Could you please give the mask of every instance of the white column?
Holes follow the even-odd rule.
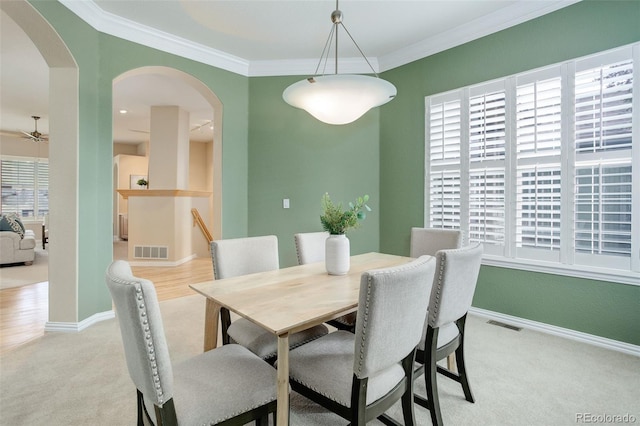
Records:
[[[189,113],[176,106],[151,106],[149,161],[149,189],[188,189],[189,181]]]

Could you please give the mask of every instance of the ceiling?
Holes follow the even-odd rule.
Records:
[[[280,1],[258,0],[212,1],[190,0],[61,0],[62,4],[99,31],[202,62],[246,76],[287,75],[310,75],[314,73],[331,28],[330,16],[336,4],[333,0],[298,0]],[[542,15],[577,2],[579,0],[386,0],[342,0],[339,5],[344,24],[377,72],[382,72]],[[4,12],[0,12],[0,52],[1,56],[0,131],[9,132],[34,130],[32,115],[39,115],[38,130],[46,134],[48,130],[48,68],[41,55],[27,36]],[[150,105],[177,105],[190,112],[191,137],[195,140],[212,141],[212,131],[207,123],[213,118],[213,111],[207,102],[189,86],[169,77],[153,74],[131,76],[114,84],[114,142],[139,143],[148,140]],[[345,33],[340,31],[339,66],[341,72],[372,72]],[[128,109],[128,114],[119,114],[120,109]]]

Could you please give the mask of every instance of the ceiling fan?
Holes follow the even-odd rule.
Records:
[[[33,132],[28,132],[22,131],[22,133],[26,136],[22,136],[26,139],[28,139],[32,140],[36,142],[48,142],[48,136],[41,133],[37,130],[37,121],[42,117],[36,116],[31,116],[34,120],[35,127]]]

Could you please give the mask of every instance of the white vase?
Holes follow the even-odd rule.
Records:
[[[347,274],[350,268],[350,243],[345,234],[341,234],[337,235],[331,235],[326,239],[325,248],[325,264],[327,272],[331,275],[343,275]]]

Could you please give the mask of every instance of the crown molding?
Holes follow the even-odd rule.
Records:
[[[386,71],[449,49],[539,17],[579,2],[579,0],[530,1],[524,0],[506,8],[452,29],[379,58],[381,72]]]
[[[248,77],[269,76],[292,76],[299,75],[304,76],[334,74],[335,60],[328,59],[326,65],[322,67],[315,73],[319,59],[307,59],[303,60],[284,60],[262,61],[250,61]],[[339,58],[339,74],[371,74],[380,72],[377,58],[368,58],[371,68],[362,57],[353,57],[351,58]]]
[[[251,61],[163,32],[104,11],[91,0],[82,1],[72,0],[58,0],[66,7],[97,31],[222,69],[248,77],[269,76],[311,75],[317,65],[318,59],[258,61]],[[574,4],[582,0],[559,0],[539,1],[521,0],[516,4],[440,34],[378,58],[372,57],[368,58],[376,72],[386,71],[519,24]],[[340,73],[371,73],[371,68],[360,58],[340,58]],[[328,63],[327,70],[333,68]]]
[[[238,74],[248,76],[249,61],[229,54],[176,36],[135,22],[104,11],[92,1],[58,0],[62,4],[84,21],[98,31],[107,34],[199,62],[220,68]]]

